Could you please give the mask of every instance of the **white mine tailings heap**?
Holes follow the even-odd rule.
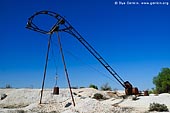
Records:
[[[60,94],[58,95],[53,95],[53,89],[45,89],[43,94],[42,103],[43,104],[39,104],[40,96],[41,89],[0,89],[1,100],[0,101],[0,113],[54,113],[146,113],[149,109],[150,102],[151,103],[156,103],[165,104],[168,108],[170,111],[170,94],[166,93],[157,95],[152,94],[148,96],[139,96],[136,100],[132,100],[133,96],[128,96],[130,97],[125,98],[124,93],[124,91],[101,91],[89,88],[84,88],[80,89],[73,89],[73,94],[75,102],[75,107],[73,106],[72,101],[70,94],[69,89],[60,89]],[[97,100],[93,98],[96,93],[99,93],[103,95],[103,99]]]

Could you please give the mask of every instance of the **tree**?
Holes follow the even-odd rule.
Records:
[[[156,88],[156,92],[159,93],[170,93],[170,68],[162,68],[161,72],[157,75],[159,76],[154,77],[153,80],[153,84],[155,84]]]

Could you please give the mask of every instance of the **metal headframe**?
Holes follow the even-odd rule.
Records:
[[[124,80],[117,74],[114,70],[104,59],[88,42],[75,30],[67,20],[58,14],[54,12],[50,11],[41,11],[36,13],[28,19],[28,22],[26,28],[39,32],[45,34],[52,34],[54,32],[62,32],[62,31],[67,33],[71,35],[77,39],[82,45],[84,45],[87,50],[98,60],[111,75],[125,88],[126,88]],[[33,23],[33,18],[38,15],[40,15],[43,14],[51,16],[55,18],[56,18],[57,22],[54,25],[49,31],[41,29]]]

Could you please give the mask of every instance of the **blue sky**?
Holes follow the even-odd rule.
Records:
[[[6,84],[10,84],[14,87],[29,87],[40,88],[42,80],[45,61],[45,57],[47,46],[48,35],[44,35],[27,29],[25,28],[28,18],[36,12],[43,10],[49,10],[58,13],[67,19],[71,24],[104,58],[123,79],[131,82],[135,86],[142,90],[150,89],[154,87],[152,83],[153,77],[157,75],[163,67],[170,67],[170,20],[170,6],[162,5],[156,5],[152,6],[148,5],[115,5],[113,0],[50,0],[37,1],[33,0],[1,0],[0,3],[1,16],[0,21],[0,31],[1,35],[0,40],[0,87],[4,87]],[[111,88],[123,89],[121,85],[115,80],[77,40],[73,37],[62,32],[60,35],[63,46],[66,61],[72,86],[76,86],[80,87],[83,86],[87,87],[90,83],[95,84],[99,87],[103,84],[108,82],[113,87]],[[50,52],[49,64],[48,66],[45,87],[53,87],[55,83],[56,71],[58,75],[58,83],[59,87],[67,87],[66,79],[63,71],[63,67],[60,56],[56,40],[56,36],[54,33],[53,37],[54,43]],[[48,24],[48,18],[46,19],[41,18],[39,21],[39,25],[44,25]]]

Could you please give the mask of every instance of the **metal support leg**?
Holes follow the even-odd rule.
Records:
[[[42,84],[41,94],[40,101],[40,105],[42,102],[42,98],[44,87],[45,80],[47,67],[48,62],[48,58],[49,54],[50,46],[52,34],[50,34],[50,36],[48,40],[48,46],[46,56],[46,60],[44,70],[44,74]]]
[[[62,58],[63,63],[64,65],[64,69],[67,80],[70,91],[72,100],[73,102],[74,107],[75,105],[75,103],[72,92],[69,78],[66,65],[63,52],[61,43],[60,38],[58,32],[56,32],[58,37],[58,41],[59,45]]]

